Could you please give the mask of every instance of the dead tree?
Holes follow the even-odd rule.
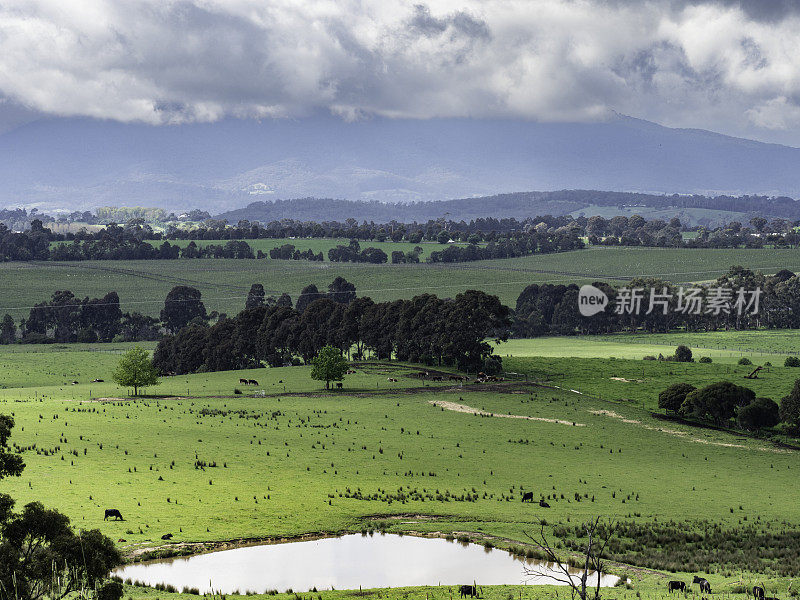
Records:
[[[597,578],[594,588],[594,600],[599,600],[601,577],[605,569],[604,552],[617,527],[613,522],[603,524],[599,516],[583,524],[585,539],[579,552],[583,563],[583,568],[573,568],[556,553],[555,546],[546,533],[546,522],[540,521],[538,534],[525,534],[545,555],[545,564],[523,567],[525,575],[529,577],[543,577],[570,586],[573,599],[587,600],[591,587],[589,582],[590,574],[594,572]],[[576,569],[578,574],[573,574]]]

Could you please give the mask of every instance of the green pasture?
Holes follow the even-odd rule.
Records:
[[[684,382],[700,387],[723,380],[727,380],[753,389],[759,397],[768,397],[778,402],[792,390],[795,380],[800,379],[800,368],[778,366],[766,367],[758,375],[757,379],[744,378],[760,363],[754,360],[754,366],[741,366],[733,364],[680,363],[623,359],[530,357],[514,358],[504,358],[504,369],[524,375],[531,380],[573,391],[575,395],[581,394],[623,405],[633,405],[657,411],[658,393],[675,382]]]
[[[794,330],[759,330],[755,331],[681,332],[666,334],[631,334],[568,336],[552,336],[527,339],[512,339],[496,347],[496,353],[502,356],[525,357],[553,357],[641,359],[645,356],[673,356],[676,347],[682,344],[691,347],[695,361],[703,356],[711,357],[714,362],[736,364],[741,357],[747,357],[757,365],[768,361],[775,365],[783,365],[786,356],[800,354],[800,333]]]
[[[585,394],[518,383],[490,386],[422,383],[409,375],[417,369],[396,364],[356,363],[341,392],[324,392],[305,366],[171,377],[146,392],[159,395],[135,399],[109,381],[113,360],[86,348],[77,385],[39,385],[34,374],[21,375],[17,387],[0,390],[0,412],[14,415],[17,425],[11,440],[27,462],[23,477],[0,481],[0,489],[24,503],[35,499],[66,512],[79,528],[99,528],[129,552],[163,545],[161,534],[173,533],[175,542],[290,536],[316,532],[358,531],[392,515],[425,514],[433,518],[410,523],[389,519],[388,530],[464,534],[502,546],[522,541],[540,517],[552,524],[579,523],[594,515],[645,522],[673,520],[693,529],[702,519],[728,527],[796,527],[800,520],[800,506],[795,502],[798,453],[775,448],[767,441],[658,421],[635,400],[621,401],[606,389],[636,389],[646,401],[666,381],[735,378],[742,374],[728,365],[645,364],[645,385],[610,380],[610,376],[637,376],[643,361],[509,358],[508,368],[558,385],[585,390]],[[761,394],[784,394],[792,384],[788,369],[776,369],[757,381]],[[26,354],[32,370],[68,361],[55,349]],[[520,502],[523,490],[548,499],[551,509]],[[126,521],[103,521],[104,508],[120,509]],[[495,415],[480,416],[435,403],[450,402]],[[0,350],[3,360],[30,347]],[[259,379],[259,386],[239,386],[238,378]],[[247,393],[234,396],[236,386]]]
[[[248,291],[253,283],[261,283],[269,294],[289,293],[295,299],[302,288],[312,283],[323,289],[338,275],[356,284],[359,295],[367,295],[378,301],[407,298],[424,293],[434,293],[443,297],[451,297],[467,289],[481,289],[499,296],[504,303],[513,307],[520,292],[530,283],[588,283],[601,280],[619,283],[636,276],[653,276],[676,282],[683,282],[713,279],[728,271],[731,265],[741,265],[770,274],[784,268],[800,272],[800,253],[796,250],[722,250],[595,247],[580,251],[466,263],[446,264],[379,265],[318,263],[303,261],[209,259],[11,263],[0,264],[0,313],[9,313],[18,318],[26,316],[31,306],[49,298],[54,290],[68,289],[80,297],[99,297],[112,290],[119,292],[123,309],[157,316],[168,291],[175,285],[191,285],[200,289],[208,309],[235,315],[242,308]]]

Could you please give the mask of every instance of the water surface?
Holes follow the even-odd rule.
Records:
[[[353,535],[308,541],[252,546],[197,555],[128,565],[115,571],[114,575],[151,585],[161,583],[173,585],[180,590],[185,587],[198,588],[202,594],[213,591],[224,593],[252,591],[259,593],[272,590],[346,589],[411,586],[471,584],[474,580],[479,585],[522,584],[553,584],[549,578],[525,576],[523,566],[547,568],[544,563],[521,560],[502,550],[488,550],[479,545],[458,543],[436,538],[378,534],[373,536]],[[603,586],[612,586],[619,578],[605,574],[600,581]]]

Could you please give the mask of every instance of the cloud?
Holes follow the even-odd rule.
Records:
[[[258,118],[300,117],[326,110],[351,120],[376,116],[422,118],[439,117],[504,117],[554,121],[603,120],[618,112],[677,126],[705,127],[730,132],[800,129],[800,37],[800,15],[793,0],[433,0],[413,5],[375,0],[82,0],[66,4],[58,0],[7,0],[0,5],[0,96],[38,113],[163,124],[215,120],[229,116]]]

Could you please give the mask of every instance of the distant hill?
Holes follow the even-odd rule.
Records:
[[[475,197],[522,190],[594,189],[665,194],[800,196],[800,149],[739,139],[699,130],[672,129],[622,116],[600,123],[543,123],[509,120],[434,119],[428,120],[375,119],[349,123],[326,115],[297,120],[225,120],[221,122],[160,127],[83,119],[43,119],[0,134],[0,207],[37,207],[46,212],[54,209],[85,210],[106,205],[155,206],[174,211],[199,208],[221,213],[257,200],[310,197],[403,203]],[[440,214],[448,209],[442,206],[432,211]],[[473,209],[482,210],[479,199]]]
[[[389,203],[310,198],[254,202],[243,208],[221,213],[216,216],[233,224],[243,219],[265,223],[286,218],[319,222],[352,218],[376,222],[422,222],[443,217],[456,221],[490,217],[523,219],[527,217],[547,215],[604,216],[639,214],[647,218],[669,218],[677,215],[684,223],[713,226],[735,220],[746,221],[750,215],[757,214],[772,218],[800,219],[800,203],[788,197],[721,197],[661,195],[584,190],[563,190],[551,192],[525,192],[449,200],[411,203]]]

